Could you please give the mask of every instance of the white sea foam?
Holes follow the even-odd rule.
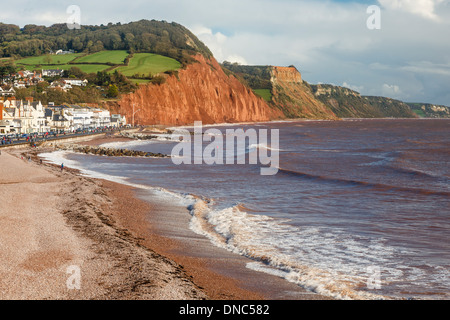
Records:
[[[290,225],[288,220],[275,219],[265,216],[250,214],[240,210],[238,206],[228,208],[221,210],[214,210],[210,205],[198,200],[191,210],[192,218],[190,226],[193,231],[207,237],[215,245],[255,260],[247,266],[253,270],[265,272],[279,276],[297,284],[311,291],[340,299],[382,299],[389,298],[379,294],[357,289],[365,286],[370,275],[367,271],[368,266],[383,266],[384,284],[394,280],[400,276],[394,267],[389,267],[389,258],[393,253],[394,249],[385,245],[382,240],[373,240],[363,239],[370,242],[369,246],[365,246],[357,239],[337,230],[329,231],[319,228],[300,228]]]
[[[106,148],[119,149],[125,149],[129,148],[138,147],[145,145],[151,144],[152,143],[156,143],[156,142],[149,140],[131,140],[129,141],[113,142],[101,144],[100,147]]]
[[[250,150],[253,149],[263,148],[271,151],[279,151],[279,152],[283,151],[283,150],[275,148],[273,148],[269,146],[265,145],[267,144],[263,144],[259,143],[261,144],[251,144],[249,147]]]

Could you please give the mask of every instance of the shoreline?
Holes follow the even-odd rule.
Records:
[[[57,180],[58,199],[63,203],[54,214],[58,219],[64,219],[66,224],[63,228],[81,243],[88,243],[84,248],[83,254],[78,259],[83,271],[83,288],[79,291],[68,291],[64,286],[67,275],[61,272],[61,265],[58,263],[59,275],[58,292],[42,296],[39,290],[30,294],[33,299],[63,299],[186,300],[324,300],[331,299],[307,291],[278,277],[248,269],[245,265],[251,260],[216,247],[206,239],[188,230],[181,230],[188,233],[183,238],[176,234],[181,229],[175,230],[167,222],[174,219],[170,214],[182,212],[183,219],[189,219],[190,215],[180,211],[179,207],[170,209],[170,205],[150,199],[139,190],[133,187],[105,180],[81,176],[78,170],[67,168],[62,172],[58,165],[44,163],[40,164],[39,154],[53,149],[40,148],[37,150],[25,147],[21,149],[5,150],[3,153],[15,158],[16,165],[30,166],[42,175],[48,175],[50,180]],[[96,137],[82,144],[96,145],[116,141],[125,141],[120,137]],[[12,295],[13,299],[27,299],[30,297]],[[65,266],[70,258],[64,258]],[[26,161],[29,155],[32,161]],[[1,296],[7,299],[12,296]],[[65,244],[70,248],[73,244]],[[25,160],[19,159],[23,155]]]
[[[168,204],[142,190],[120,184],[114,183],[132,192],[135,198],[148,204],[152,209],[150,214],[135,214],[132,219],[125,215],[120,215],[115,218],[129,229],[137,233],[139,238],[143,239],[145,244],[162,255],[169,258],[182,266],[199,286],[204,289],[210,299],[215,300],[317,300],[333,300],[333,298],[310,292],[293,283],[279,277],[247,268],[245,264],[255,262],[250,259],[230,252],[224,249],[214,246],[208,239],[195,233],[188,228],[190,215],[186,208]],[[81,144],[96,146],[106,143],[113,142],[131,141],[135,139],[119,138],[106,139],[98,138]]]
[[[62,171],[58,166],[39,162],[36,150],[25,148],[3,152],[0,156],[0,192],[3,196],[0,218],[4,223],[0,224],[0,298],[4,300],[189,300],[208,299],[203,290],[193,283],[192,279],[181,266],[141,244],[141,240],[114,220],[114,216],[119,214],[125,202],[127,213],[140,212],[148,209],[143,202],[136,201],[124,186],[100,180],[80,176],[78,171],[66,168]],[[72,266],[78,267],[79,287],[69,287],[70,275],[69,271]],[[120,190],[121,197],[115,197],[110,188]],[[16,194],[5,201],[7,194]]]

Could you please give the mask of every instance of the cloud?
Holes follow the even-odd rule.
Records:
[[[348,82],[343,82],[342,87],[348,88],[359,93],[364,90],[364,86],[353,85],[346,83]]]
[[[437,64],[427,61],[419,61],[421,62],[416,62],[408,63],[408,65],[401,67],[401,71],[402,70],[419,74],[428,74],[435,75],[450,76],[450,63],[444,64]]]
[[[226,61],[234,63],[235,62],[246,65],[247,63],[246,59],[239,55],[230,51],[229,43],[227,43],[228,37],[220,32],[213,32],[212,29],[205,27],[201,25],[195,25],[189,29],[202,41],[206,44],[213,53],[216,59],[220,62]]]
[[[395,10],[403,11],[436,21],[440,21],[439,16],[435,12],[436,6],[445,1],[443,0],[379,0],[379,2],[383,7],[388,9]]]
[[[384,84],[383,83],[381,91],[383,95],[384,96],[394,98],[396,98],[400,96],[402,92],[401,91],[399,86],[398,85],[394,85]]]

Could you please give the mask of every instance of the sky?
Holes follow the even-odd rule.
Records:
[[[366,95],[384,96],[408,102],[423,102],[450,106],[450,0],[254,0],[143,0],[117,1],[68,0],[48,1],[16,0],[12,2],[0,0],[0,22],[16,24],[22,27],[27,24],[49,25],[67,22],[74,14],[66,11],[70,5],[78,5],[81,25],[95,25],[120,22],[126,23],[143,19],[174,21],[187,27],[209,47],[219,62],[228,61],[251,65],[272,65],[285,66],[294,65],[302,73],[303,79],[312,84],[325,83],[347,87]]]

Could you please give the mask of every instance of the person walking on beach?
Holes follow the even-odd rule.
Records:
[[[62,162],[61,167],[61,173],[64,169],[64,164]]]

